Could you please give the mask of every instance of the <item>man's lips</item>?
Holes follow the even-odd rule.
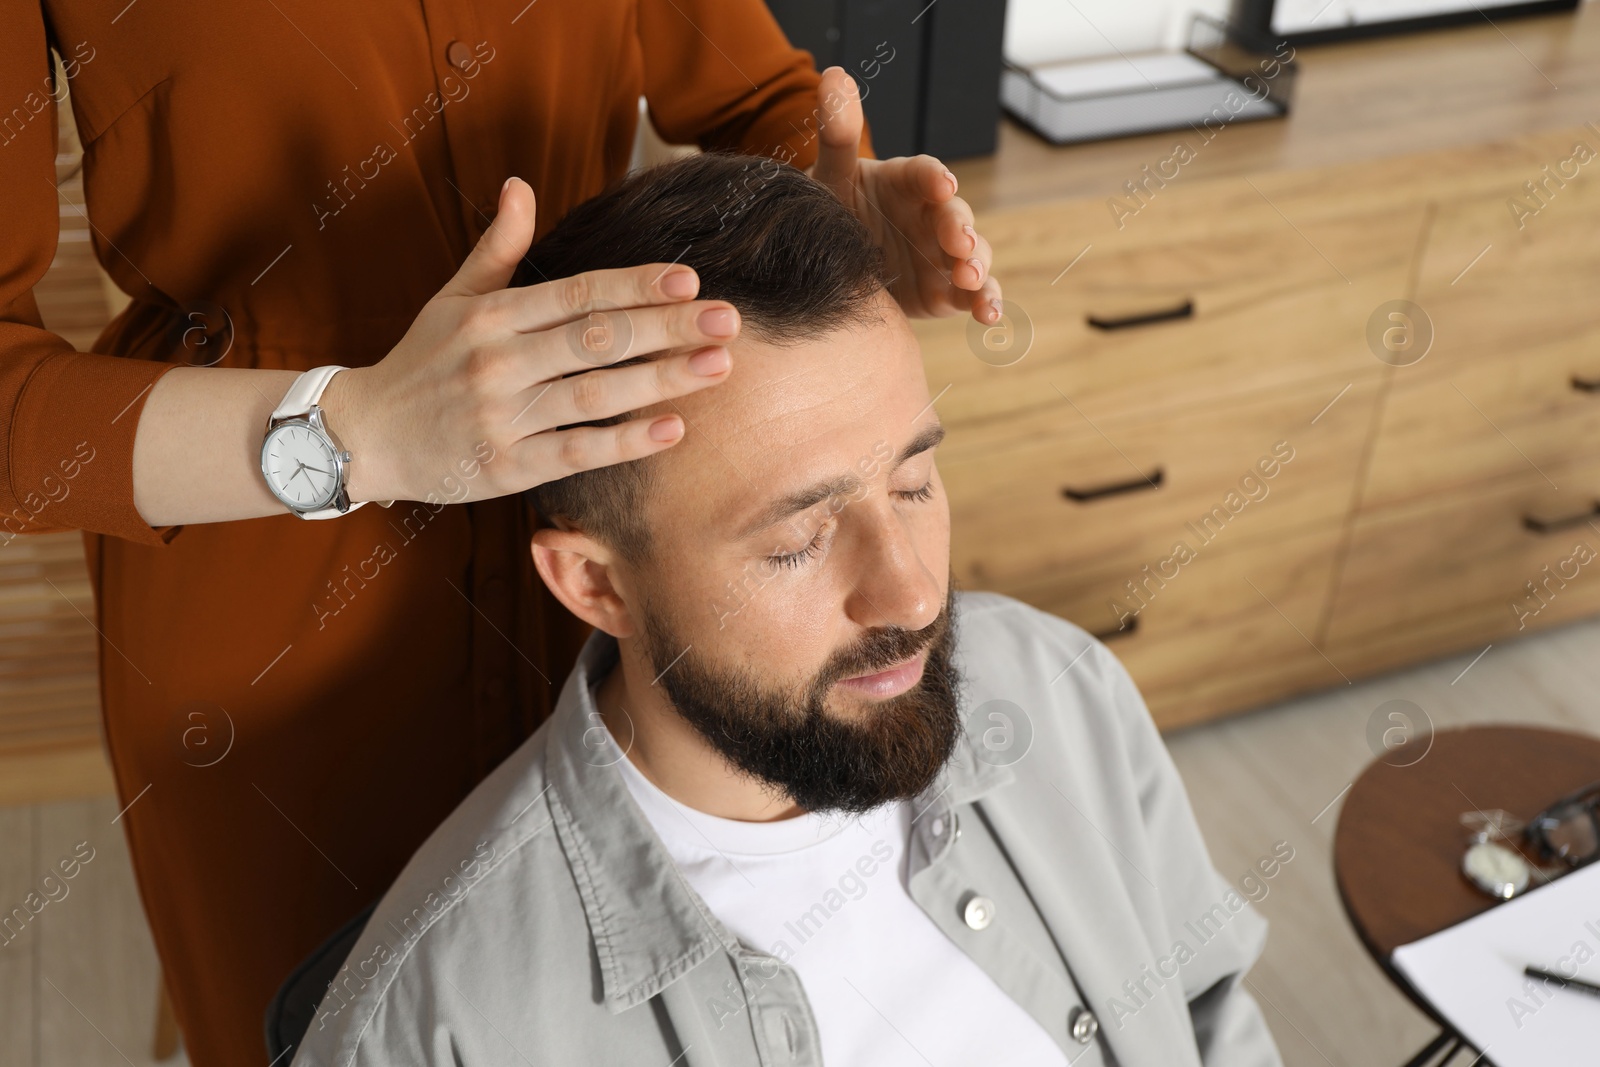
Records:
[[[893,696],[908,690],[920,680],[925,664],[926,648],[908,659],[889,668],[840,680],[838,684],[866,695],[880,698]]]

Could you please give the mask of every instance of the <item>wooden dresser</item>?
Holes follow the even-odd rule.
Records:
[[[950,429],[938,463],[952,501],[954,574],[964,587],[999,590],[1066,617],[1106,639],[1133,673],[1162,728],[1178,727],[1448,653],[1469,651],[1600,610],[1600,11],[1300,50],[1296,108],[1288,119],[1056,149],[1008,122],[996,156],[952,167],[986,234],[1012,314],[994,334],[955,320],[917,323],[939,412]]]

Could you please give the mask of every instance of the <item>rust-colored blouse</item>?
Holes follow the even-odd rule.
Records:
[[[132,506],[131,446],[147,389],[174,364],[301,369],[381,360],[485,229],[505,177],[519,174],[538,192],[540,232],[628,167],[641,93],[666,140],[776,154],[810,165],[818,78],[808,55],[789,46],[761,0],[452,0],[374,4],[299,0],[173,6],[147,0],[4,1],[0,53],[0,515],[30,531],[83,529],[96,593],[104,721],[136,874],[191,1060],[198,1067],[262,1063],[262,1014],[282,977],[332,930],[382,893],[423,837],[546,716],[588,630],[545,592],[528,557],[529,519],[518,497],[449,507],[399,503],[314,523],[286,515],[232,523],[151,529]],[[43,329],[30,290],[51,263],[59,230],[48,44],[64,57],[84,152],[84,181],[97,258],[133,301],[85,354]],[[194,448],[239,447],[197,438]]]

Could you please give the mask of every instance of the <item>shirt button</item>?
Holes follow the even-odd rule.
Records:
[[[974,893],[968,893],[962,905],[962,917],[967,926],[975,931],[985,929],[993,920],[995,909],[994,902],[988,898]]]
[[[948,822],[942,817],[935,817],[928,826],[932,836],[937,839],[942,838],[945,834],[948,826],[952,843],[959,838],[961,832],[958,814],[952,811],[949,816]]]
[[[1071,1036],[1080,1044],[1087,1045],[1093,1040],[1098,1031],[1098,1020],[1092,1012],[1084,1007],[1079,1006],[1073,1008],[1069,1016],[1069,1025]]]
[[[449,43],[446,50],[446,59],[449,64],[461,70],[465,70],[471,63],[473,59],[472,49],[463,42],[457,40]]]

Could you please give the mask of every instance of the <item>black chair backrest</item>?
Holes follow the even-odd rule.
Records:
[[[329,985],[345,962],[376,906],[375,900],[327,939],[285,979],[267,1010],[265,1020],[265,1034],[269,1063],[275,1067],[287,1067],[286,1051],[299,1045],[308,1029]]]

